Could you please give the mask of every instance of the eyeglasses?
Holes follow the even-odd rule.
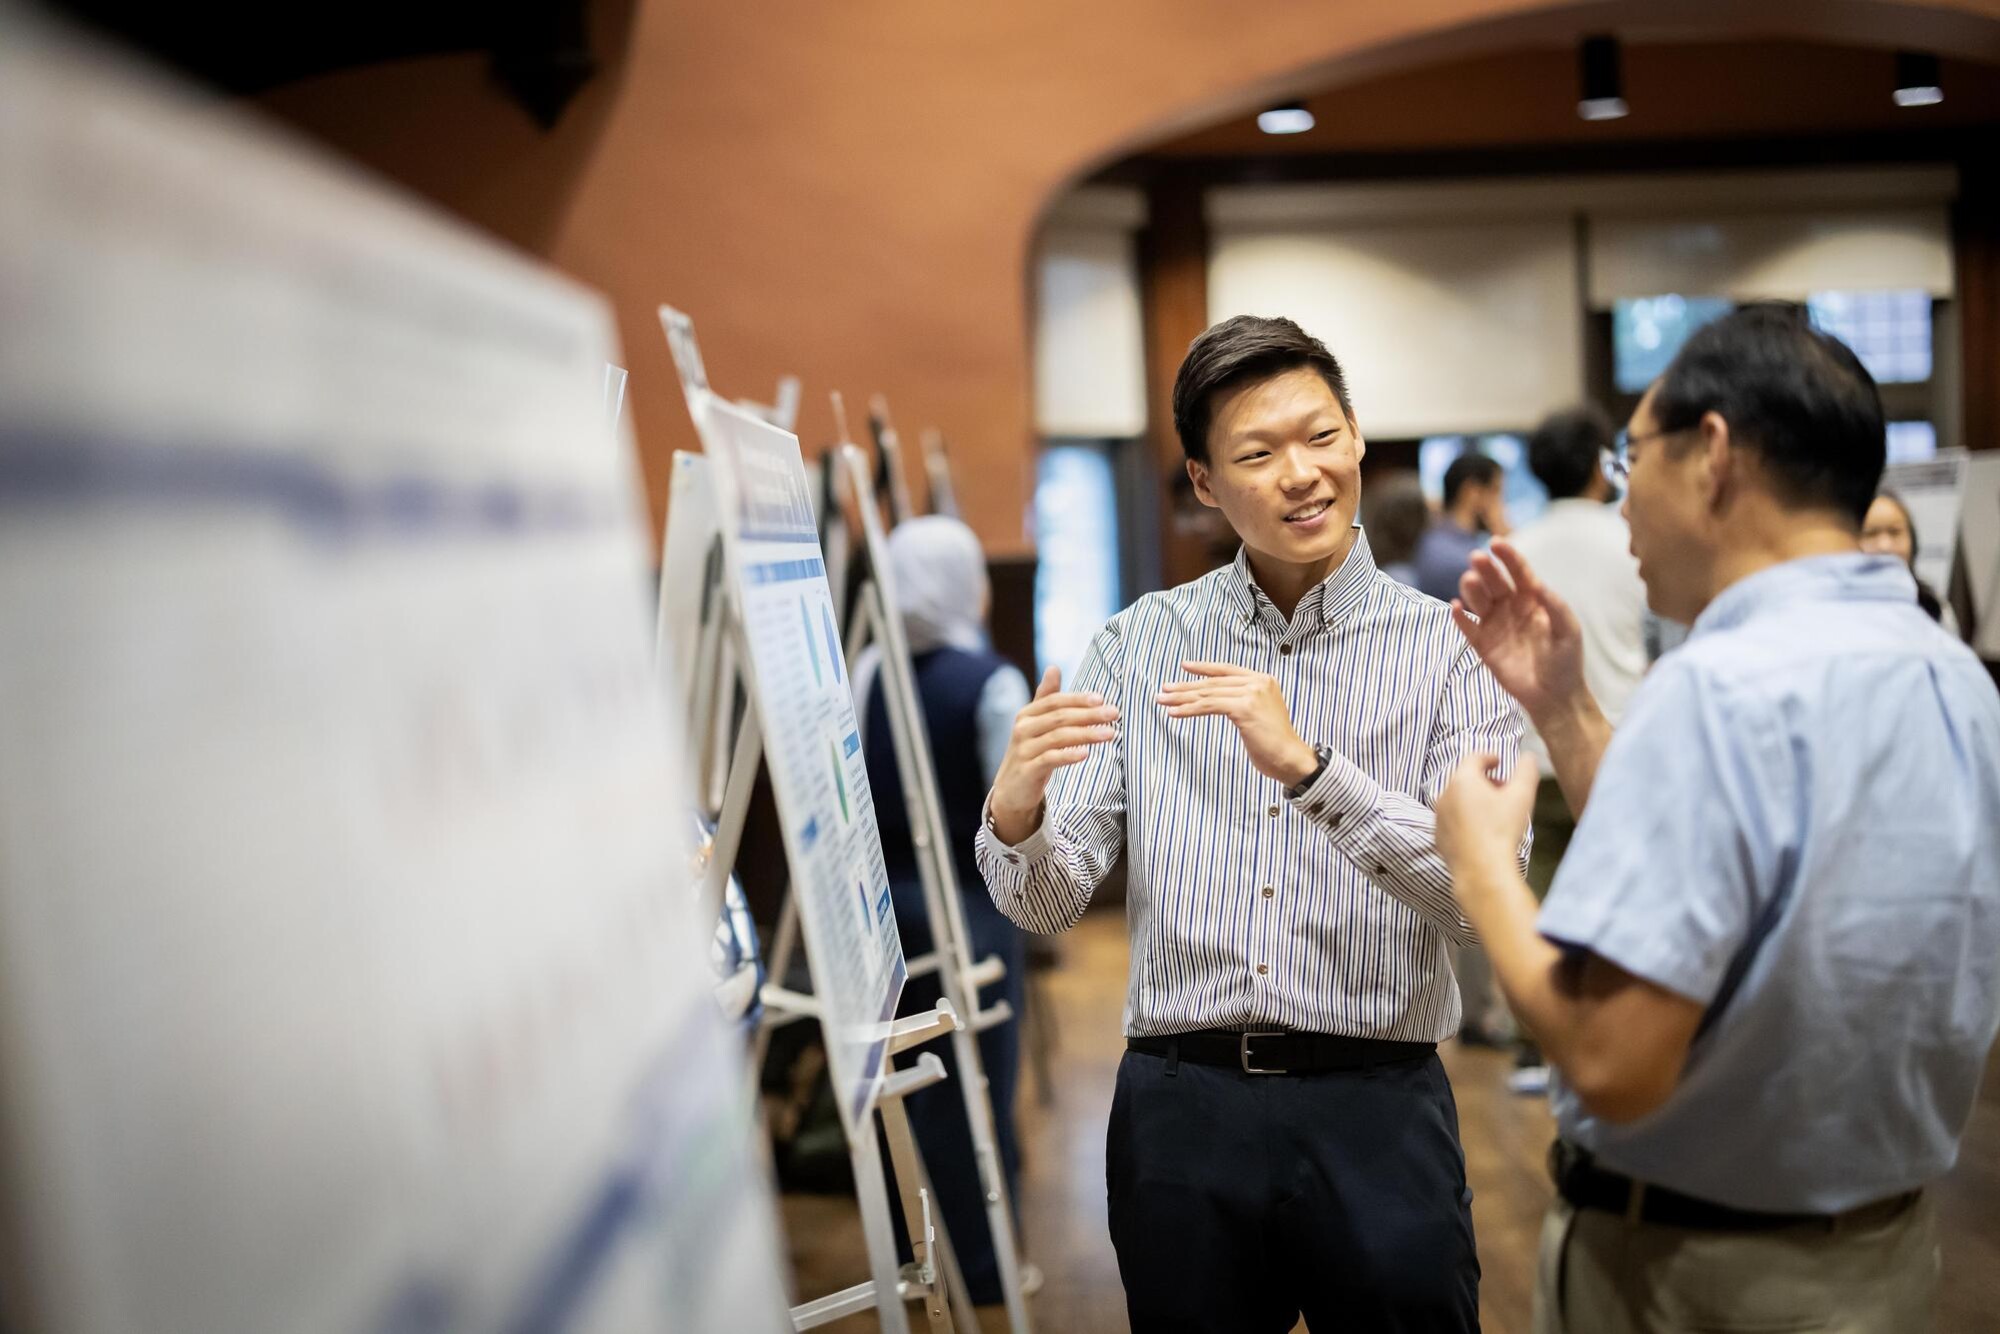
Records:
[[[1681,433],[1691,428],[1674,428],[1632,435],[1623,431],[1619,432],[1613,446],[1603,451],[1601,464],[1606,477],[1615,484],[1623,485],[1629,480],[1631,469],[1630,449],[1637,444]]]

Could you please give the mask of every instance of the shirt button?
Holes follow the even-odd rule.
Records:
[[[1279,651],[1281,655],[1288,656],[1292,653],[1293,649],[1292,645],[1288,644],[1280,644]]]
[[[1334,812],[1329,819],[1329,826],[1337,829],[1342,820],[1343,816],[1341,812]]]
[[[1280,813],[1280,807],[1274,804],[1267,808],[1267,815],[1272,818],[1278,817]]]
[[[1260,964],[1256,966],[1256,971],[1260,976],[1268,974],[1268,966],[1264,964]]]
[[[1021,858],[1016,854],[1012,853],[1007,853],[1004,859],[1011,864],[1018,864]]]
[[[1386,866],[1377,864],[1374,868],[1374,874],[1379,875],[1386,875]]]
[[[1275,892],[1274,887],[1268,885],[1262,888],[1262,896],[1268,899],[1274,897]]]

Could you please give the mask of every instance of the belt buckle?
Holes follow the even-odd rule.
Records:
[[[1287,1069],[1262,1067],[1251,1064],[1250,1042],[1257,1038],[1275,1038],[1287,1036],[1287,1032],[1280,1030],[1274,1031],[1247,1031],[1241,1034],[1239,1042],[1239,1058],[1242,1071],[1248,1075],[1268,1075],[1289,1073]]]

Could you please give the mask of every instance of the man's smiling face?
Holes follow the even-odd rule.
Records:
[[[1311,367],[1301,367],[1217,393],[1213,403],[1207,441],[1207,461],[1190,460],[1188,470],[1199,499],[1221,511],[1253,554],[1287,566],[1337,565],[1351,546],[1360,490],[1359,467],[1366,445],[1323,376]]]

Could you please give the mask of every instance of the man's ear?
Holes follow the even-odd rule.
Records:
[[[1220,508],[1219,503],[1215,498],[1209,484],[1209,471],[1207,465],[1200,460],[1190,459],[1186,461],[1186,469],[1196,495],[1202,504],[1212,508]]]
[[[1697,449],[1702,452],[1698,464],[1698,477],[1707,509],[1718,513],[1727,507],[1741,483],[1742,460],[1738,455],[1728,423],[1718,412],[1710,411],[1704,414],[1698,426]]]
[[[1355,457],[1358,462],[1365,457],[1367,447],[1365,438],[1355,418],[1350,414],[1345,414],[1347,418],[1347,422],[1354,441],[1354,447]]]

